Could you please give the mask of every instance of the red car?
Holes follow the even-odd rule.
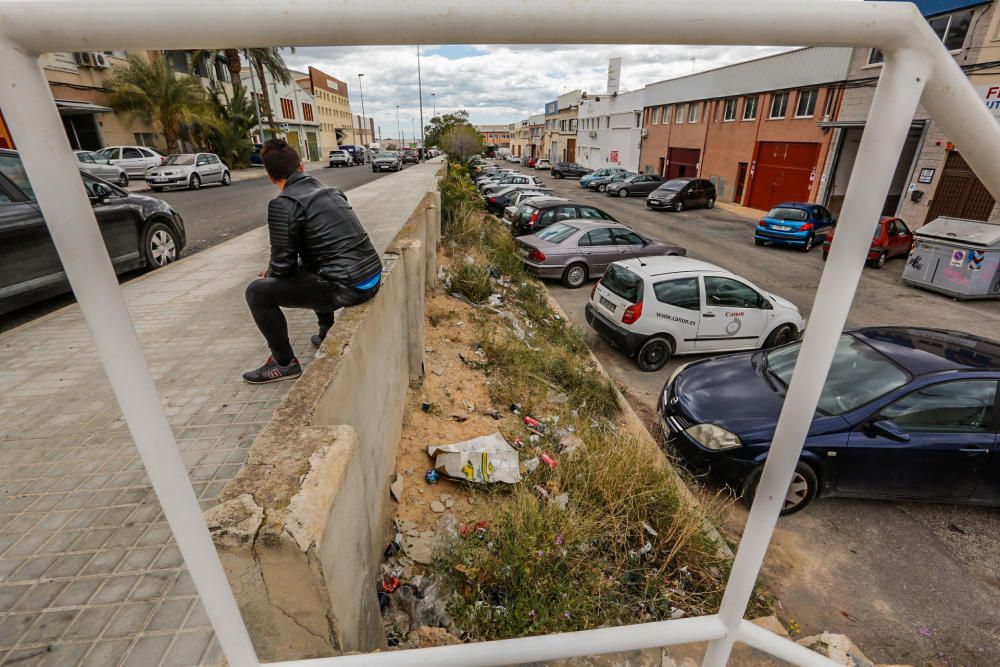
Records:
[[[870,248],[867,257],[867,263],[874,268],[881,268],[887,259],[897,256],[908,256],[913,240],[913,234],[902,220],[886,216],[881,218],[876,226]],[[832,228],[827,234],[823,247],[823,260],[827,258],[834,235]]]
[[[526,165],[527,167],[532,168],[534,167],[538,159],[537,157],[533,157],[528,159],[528,161]]]

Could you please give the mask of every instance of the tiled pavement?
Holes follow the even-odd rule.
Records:
[[[218,664],[223,658],[93,349],[79,309],[74,305],[0,336],[0,349],[6,361],[0,368],[0,534],[0,665],[108,665],[175,666]],[[263,227],[122,286],[195,490],[206,508],[243,463],[247,449],[292,383],[251,387],[241,382],[239,373],[258,364],[268,354],[262,339],[254,328],[241,296],[245,285],[266,264],[267,242]],[[437,164],[421,165],[350,191],[349,197],[380,251],[384,249],[432,183]],[[307,339],[315,326],[309,313],[291,310],[289,319],[296,350],[304,363],[313,354]]]

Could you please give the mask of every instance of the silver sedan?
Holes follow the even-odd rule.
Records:
[[[686,248],[645,238],[623,225],[607,221],[589,221],[575,219],[560,222],[547,227],[535,235],[519,237],[516,242],[525,267],[528,271],[541,278],[560,279],[566,287],[579,288],[590,278],[598,278],[603,275],[609,264],[615,261],[647,256],[686,255]]]
[[[78,150],[73,152],[78,168],[82,171],[116,184],[122,187],[127,187],[129,182],[128,176],[126,172],[122,167],[111,164],[109,160],[95,153],[88,151]]]
[[[227,187],[231,182],[231,175],[229,169],[214,153],[197,153],[195,154],[176,154],[168,156],[163,163],[146,171],[145,180],[152,190],[159,191],[167,187],[186,187],[193,190],[199,189],[203,184],[220,183]]]

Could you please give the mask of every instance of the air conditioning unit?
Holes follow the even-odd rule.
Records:
[[[641,131],[641,137],[643,137],[644,138],[648,136],[648,129],[644,128]]]
[[[106,54],[99,52],[93,52],[92,55],[93,67],[99,69],[107,69],[111,68],[111,64]]]
[[[93,52],[75,52],[74,57],[77,65],[88,67],[93,67]]]

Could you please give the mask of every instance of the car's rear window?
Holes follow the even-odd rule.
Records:
[[[796,208],[776,207],[769,212],[766,217],[779,220],[802,222],[808,220],[808,214],[806,210]]]
[[[579,229],[570,225],[560,224],[555,224],[537,234],[537,238],[556,244],[560,243],[568,238]]]
[[[642,279],[625,267],[615,264],[611,264],[601,281],[601,285],[618,296],[634,304],[639,302],[642,298]]]

